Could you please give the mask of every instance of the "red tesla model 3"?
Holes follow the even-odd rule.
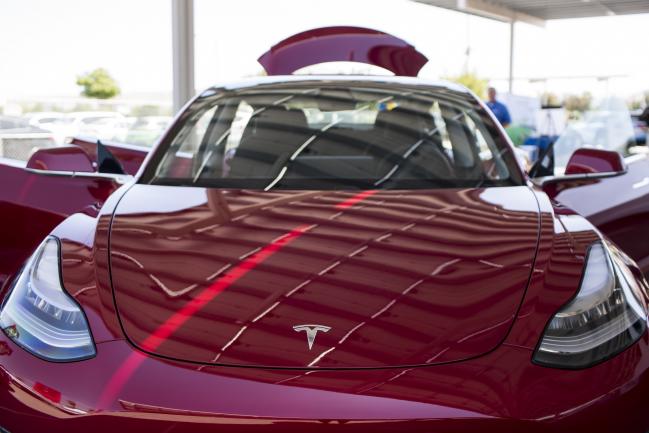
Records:
[[[107,194],[107,200],[64,219],[5,281],[0,294],[0,432],[24,432],[471,432],[572,431],[641,433],[649,430],[646,399],[649,393],[648,285],[635,262],[582,217],[548,198],[545,189],[621,174],[626,169],[618,154],[595,150],[576,151],[563,177],[545,179],[543,188],[528,181],[501,129],[476,96],[456,85],[400,77],[272,77],[208,89],[193,100],[182,112],[135,177],[114,190],[88,189],[95,198]],[[121,171],[111,154],[102,154],[100,172]],[[82,157],[80,148],[61,148],[48,154],[70,159]],[[62,174],[54,169],[48,175],[55,182]]]

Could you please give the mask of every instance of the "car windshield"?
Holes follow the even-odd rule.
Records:
[[[190,185],[226,188],[283,189],[398,189],[456,187],[507,186],[522,184],[521,174],[511,150],[490,117],[476,100],[467,94],[440,87],[402,86],[372,83],[347,84],[318,82],[300,85],[292,84],[253,87],[234,91],[209,91],[197,100],[183,116],[171,135],[162,142],[142,178],[143,182],[166,185]]]

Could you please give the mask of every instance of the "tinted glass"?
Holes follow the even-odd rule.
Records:
[[[520,172],[508,146],[482,107],[468,95],[443,89],[402,88],[394,86],[335,84],[326,85],[316,82],[299,86],[277,85],[216,94],[200,98],[181,120],[172,137],[162,143],[142,181],[158,184],[175,184],[230,188],[281,189],[397,189],[494,186],[509,186],[521,183]]]

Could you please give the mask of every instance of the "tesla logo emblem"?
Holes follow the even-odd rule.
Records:
[[[328,332],[331,328],[327,326],[319,325],[297,325],[292,328],[297,332],[306,331],[308,345],[310,350],[312,349],[317,333],[321,331],[324,332]]]

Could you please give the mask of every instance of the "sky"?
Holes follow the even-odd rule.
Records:
[[[383,30],[409,41],[430,59],[420,75],[429,79],[459,74],[465,67],[488,79],[504,90],[508,70],[509,32],[508,24],[403,0],[195,0],[196,88],[200,90],[216,83],[258,74],[262,69],[255,60],[271,46],[285,37],[310,28],[334,25],[355,25]],[[0,100],[75,96],[80,93],[75,81],[77,76],[98,67],[106,67],[118,81],[125,96],[171,98],[171,0],[0,0]],[[590,91],[596,94],[611,93],[624,96],[649,90],[649,54],[645,45],[649,24],[649,14],[572,20],[549,21],[544,29],[519,22],[516,27],[515,76],[524,78],[516,82],[515,93],[533,95],[547,90],[559,93]],[[594,79],[532,81],[528,78],[622,75],[607,82]]]

